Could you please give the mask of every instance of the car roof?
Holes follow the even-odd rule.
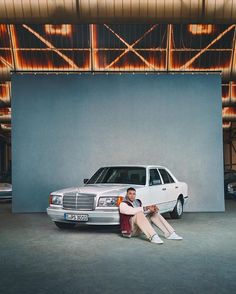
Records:
[[[136,167],[151,168],[165,168],[164,166],[156,165],[139,165],[135,164],[137,165],[112,165],[102,166],[103,168],[106,167]]]

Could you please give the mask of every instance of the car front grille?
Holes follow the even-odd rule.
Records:
[[[63,208],[67,209],[76,210],[94,210],[95,204],[95,194],[89,194],[77,193],[79,194],[71,193],[65,193],[63,197]]]

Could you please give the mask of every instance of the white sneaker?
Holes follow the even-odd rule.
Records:
[[[166,238],[169,240],[182,240],[183,238],[175,233],[174,231],[169,237]]]
[[[163,244],[164,243],[158,235],[157,234],[153,236],[151,240],[152,243],[159,244]]]

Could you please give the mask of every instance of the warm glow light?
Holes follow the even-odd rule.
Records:
[[[10,100],[10,95],[11,87],[10,89],[11,85],[10,82],[6,82],[8,83],[3,83],[1,84],[0,82],[0,100],[4,101],[5,102],[11,101]]]
[[[7,31],[7,25],[3,24],[0,24],[0,32],[2,33],[6,33]]]
[[[0,108],[0,116],[5,115],[10,115],[11,113],[11,108]]]
[[[78,67],[76,63],[58,48],[57,48],[50,42],[29,26],[24,24],[23,27],[31,33],[47,46],[48,50],[54,52],[62,58],[68,64],[67,66],[63,65],[57,65],[53,64],[53,60],[47,62],[47,58],[44,58],[40,63],[32,58],[29,60],[23,57],[20,50],[18,50],[19,46],[18,38],[14,26],[10,24],[10,27],[12,38],[14,56],[16,68],[21,70],[38,71],[64,71],[68,70],[77,71],[89,70],[89,61],[88,63],[89,58],[85,58],[85,62],[84,67]],[[40,53],[40,48],[38,50]],[[39,64],[42,63],[44,64]]]
[[[90,43],[91,48],[90,57],[90,65],[92,70],[97,70],[99,67],[99,63],[97,54],[96,50],[97,46],[97,30],[96,25],[92,24],[90,24]]]
[[[211,24],[190,24],[192,25],[188,25],[188,28],[189,32],[195,35],[212,34],[214,31],[214,26]]]
[[[127,47],[124,51],[125,52],[121,53],[110,65],[107,66],[109,67],[113,65],[123,56],[128,52],[131,52],[138,56],[144,63],[148,67],[154,70],[156,70],[154,65],[149,62],[139,53],[138,53],[136,49],[134,49],[134,46],[148,34],[157,27],[157,25],[153,25],[148,31],[143,34],[143,36],[130,45],[127,41],[125,41],[123,37],[122,37],[107,25],[105,24],[103,25],[111,32]]]
[[[231,127],[231,122],[223,122],[223,129],[227,129]]]
[[[119,72],[117,71],[132,72],[144,72],[142,71],[149,72],[153,72],[153,70],[148,67],[145,67],[145,65],[138,65],[128,64],[124,66],[113,66],[112,68],[108,69],[104,67],[99,67],[99,70],[104,71],[111,71]],[[156,69],[154,70],[161,71],[166,71],[166,67],[164,66],[159,66],[161,67],[156,67]]]
[[[231,93],[232,97],[231,95],[231,100],[235,102],[236,100],[236,84],[234,83],[232,83],[231,88]]]
[[[23,25],[24,29],[25,28],[35,36],[43,43],[49,48],[53,51],[55,52],[61,57],[74,69],[79,69],[77,65],[69,58],[57,48],[50,42],[47,40],[37,32],[27,25]]]
[[[66,36],[70,36],[72,32],[72,25],[67,24],[63,24],[57,25],[48,24],[44,26],[45,30],[46,33],[49,34],[61,35]]]
[[[12,71],[45,72],[82,72],[87,71],[94,72],[98,71],[109,72],[169,72],[173,71],[188,72],[220,72],[233,74],[236,63],[236,51],[233,44],[236,25],[214,25],[210,24],[170,25],[155,24],[151,25],[137,26],[137,31],[133,31],[132,25],[98,25],[94,24],[86,25],[57,24],[35,25],[10,25],[0,24],[0,79],[1,77],[1,68],[6,68]],[[222,100],[223,106],[230,106],[232,102],[236,102],[236,84],[231,82],[223,85]],[[10,82],[0,84],[0,102],[10,102],[11,93]],[[229,119],[236,116],[236,110],[232,107],[224,107],[223,116]],[[1,110],[1,114],[5,116],[6,112]]]
[[[180,68],[181,70],[185,70],[187,68],[204,53],[217,42],[225,35],[232,30],[235,29],[235,25],[231,25],[221,33],[205,47],[193,57]]]
[[[225,118],[236,118],[236,108],[232,107],[224,107],[222,110],[222,117]]]
[[[222,96],[222,103],[224,104],[229,102],[230,100],[230,96]]]
[[[4,130],[9,131],[7,130],[11,131],[11,124],[0,124],[1,128]]]

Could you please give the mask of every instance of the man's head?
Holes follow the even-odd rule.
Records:
[[[133,188],[131,187],[127,189],[127,197],[130,201],[134,201],[136,196],[136,190]]]

